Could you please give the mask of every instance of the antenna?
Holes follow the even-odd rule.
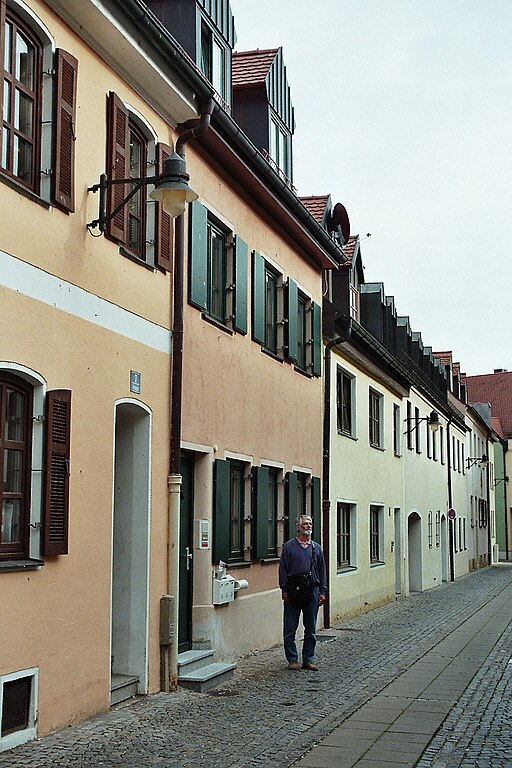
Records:
[[[341,246],[345,245],[350,236],[350,223],[346,208],[340,203],[336,203],[327,223],[327,228],[332,238]]]

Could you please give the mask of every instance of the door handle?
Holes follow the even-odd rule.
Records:
[[[186,561],[186,565],[187,571],[190,570],[190,563],[192,559],[193,555],[191,551],[190,553],[190,549],[187,545],[186,550],[186,555],[185,553]]]

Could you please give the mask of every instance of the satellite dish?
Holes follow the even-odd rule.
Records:
[[[347,242],[350,236],[350,224],[348,215],[346,209],[341,203],[337,203],[334,207],[328,223],[328,230],[332,237],[342,246]]]

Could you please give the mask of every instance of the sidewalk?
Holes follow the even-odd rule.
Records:
[[[478,571],[454,582],[390,605],[320,633],[317,656],[320,672],[287,671],[281,647],[262,651],[240,661],[233,682],[203,695],[184,691],[136,699],[94,719],[0,755],[0,767],[22,768],[145,768],[151,766],[179,768],[311,768],[315,766],[334,768],[403,768],[416,765],[420,768],[510,768],[512,762],[511,719],[512,566],[500,565]]]

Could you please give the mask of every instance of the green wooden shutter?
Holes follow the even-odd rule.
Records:
[[[248,245],[239,236],[235,236],[234,248],[235,252],[235,265],[234,322],[234,329],[244,334],[247,334],[247,301],[248,279]]]
[[[214,462],[214,493],[213,516],[213,563],[218,564],[220,560],[227,562],[230,557],[230,506],[231,484],[231,465],[229,461],[219,459]]]
[[[321,309],[319,305],[313,302],[312,305],[312,371],[314,376],[320,376],[322,369],[322,338],[321,315]]]
[[[54,167],[53,180],[54,200],[57,206],[68,212],[74,212],[75,196],[75,148],[76,116],[76,99],[78,60],[62,49],[57,49],[55,54],[56,66],[56,83],[54,147]]]
[[[157,201],[156,206],[156,266],[164,272],[171,270],[171,255],[173,226],[171,216],[163,210],[163,204]],[[158,173],[162,173],[164,161],[174,152],[171,147],[162,143],[158,143],[156,149],[156,160]]]
[[[252,338],[263,346],[265,345],[265,259],[257,252],[253,250],[252,269]]]
[[[71,392],[67,390],[47,391],[45,426],[45,471],[43,541],[43,554],[47,556],[68,554],[70,449]]]
[[[253,481],[253,514],[255,519],[254,530],[254,556],[257,558],[263,558],[268,556],[268,496],[269,474],[268,467],[252,467]]]
[[[313,537],[317,542],[321,543],[321,513],[322,509],[321,494],[321,485],[319,477],[313,476],[312,478],[311,493],[311,515],[313,522]]]
[[[298,358],[298,285],[290,278],[288,278],[288,287],[287,291],[288,295],[287,333],[288,356],[292,361],[297,362]]]
[[[127,178],[129,169],[129,117],[128,112],[123,103],[114,92],[110,92],[108,98],[107,152],[107,173],[109,180],[122,179]],[[108,221],[106,234],[113,239],[122,243],[127,242],[128,220],[128,207],[126,204],[114,218]],[[107,213],[110,213],[121,204],[127,193],[127,185],[119,183],[110,186],[107,190]]]
[[[295,472],[288,472],[286,475],[286,490],[285,539],[287,540],[295,535],[295,523],[297,515],[297,485],[298,477]]]
[[[208,245],[207,222],[207,209],[196,201],[191,203],[189,211],[190,242],[189,263],[189,302],[199,308],[205,310],[207,309],[208,282]]]

